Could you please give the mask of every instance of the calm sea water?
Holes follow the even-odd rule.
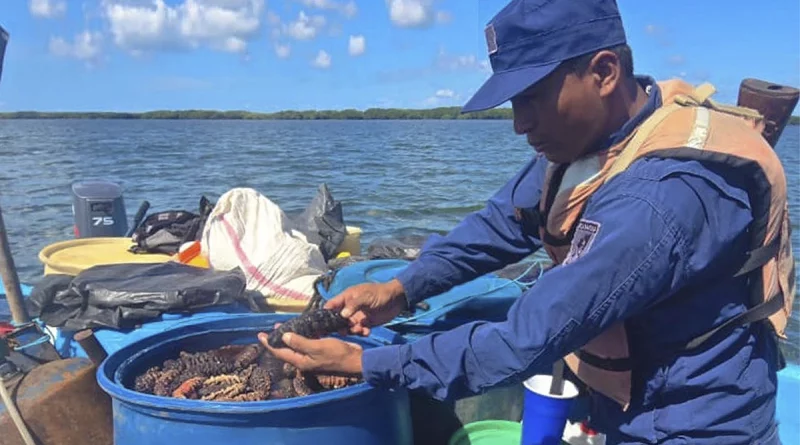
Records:
[[[73,236],[69,186],[73,181],[103,178],[123,185],[129,221],[143,200],[151,202],[151,211],[176,208],[195,209],[202,194],[214,200],[233,187],[253,187],[289,212],[300,210],[312,199],[319,184],[327,182],[335,198],[342,201],[347,223],[363,228],[363,246],[379,237],[450,230],[466,213],[481,208],[486,199],[532,155],[523,138],[514,135],[510,121],[147,121],[125,120],[0,120],[0,201],[21,280],[34,284],[43,271],[36,254],[47,245]],[[788,173],[795,250],[800,257],[800,126],[787,127],[776,149]],[[784,346],[792,361],[799,361],[800,301],[793,315],[790,340]]]

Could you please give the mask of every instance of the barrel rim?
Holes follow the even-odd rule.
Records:
[[[329,402],[347,400],[374,391],[384,391],[365,382],[346,387],[295,398],[249,402],[216,402],[157,396],[139,392],[125,387],[117,379],[120,368],[139,359],[154,349],[161,349],[187,338],[213,334],[213,332],[252,331],[255,327],[246,325],[238,328],[223,328],[213,329],[213,324],[232,319],[225,318],[184,326],[195,328],[189,332],[181,335],[166,336],[172,329],[134,342],[109,355],[97,369],[97,381],[100,387],[115,400],[139,407],[161,411],[169,411],[204,414],[257,414],[284,410],[288,408],[301,408],[317,406]],[[367,337],[347,336],[352,340],[378,347],[386,345],[388,341],[372,334]],[[283,321],[297,314],[259,314],[235,314],[268,318],[274,321]],[[269,332],[273,327],[265,325],[262,331]]]

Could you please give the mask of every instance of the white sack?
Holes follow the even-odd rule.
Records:
[[[314,280],[327,271],[327,265],[318,247],[308,241],[302,233],[292,229],[292,222],[277,205],[253,189],[247,188],[234,188],[220,197],[209,217],[203,231],[201,243],[203,252],[214,269],[229,270],[239,267],[247,278],[246,289],[258,291],[268,297],[299,300],[307,300],[312,297]]]

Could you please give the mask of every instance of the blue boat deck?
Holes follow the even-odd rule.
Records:
[[[777,418],[779,425],[779,434],[783,445],[800,445],[800,365],[791,363],[778,374]],[[0,279],[0,321],[10,321],[11,317],[8,305],[5,296],[5,290]],[[23,295],[27,297],[32,290],[32,286],[22,284]],[[215,314],[206,314],[206,316]]]

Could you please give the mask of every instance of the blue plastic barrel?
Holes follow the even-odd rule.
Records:
[[[115,445],[162,444],[167,445],[184,444],[199,445],[228,443],[237,445],[292,444],[401,444],[412,444],[412,427],[407,392],[378,389],[365,383],[299,398],[254,402],[214,402],[161,397],[137,392],[129,388],[137,375],[184,350],[191,351],[212,349],[227,344],[255,343],[257,332],[270,330],[274,323],[290,319],[293,314],[242,314],[223,319],[181,326],[134,342],[109,355],[97,370],[98,384],[112,399]],[[367,348],[380,346],[397,340],[396,333],[383,329],[373,329],[369,338],[346,338]]]
[[[427,308],[414,307],[408,316],[399,316],[385,325],[399,337],[397,343],[412,343],[431,333],[445,331],[473,321],[501,321],[506,319],[507,312],[524,291],[520,283],[489,273],[426,299]],[[492,389],[482,394],[453,402],[442,402],[420,393],[412,393],[410,403],[416,443],[447,443],[451,436],[465,424],[486,419],[520,421],[524,394],[522,384]],[[351,286],[363,283],[384,283],[392,280],[409,265],[410,261],[394,259],[376,259],[354,263],[338,270],[327,288],[320,284],[316,287],[324,300],[329,300]]]

